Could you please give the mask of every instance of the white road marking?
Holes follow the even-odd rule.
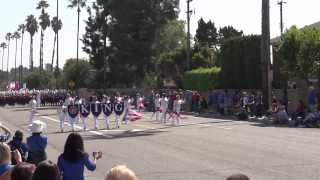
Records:
[[[60,123],[60,121],[56,119],[46,116],[42,116],[40,117],[54,122]],[[103,136],[103,133],[101,133],[97,131],[86,131],[92,133],[93,134]],[[81,130],[83,129],[83,127],[76,125],[74,125],[75,128]],[[66,122],[63,124],[70,126],[71,126],[71,124]]]

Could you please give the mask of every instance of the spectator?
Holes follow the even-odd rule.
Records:
[[[7,144],[3,143],[0,143],[0,179],[3,180],[10,180],[11,172],[13,165],[11,165],[11,153],[10,148]],[[21,156],[19,152],[20,151],[15,150],[12,154],[15,160],[19,163],[23,162],[22,161]]]
[[[301,124],[302,124],[302,120],[305,119],[306,115],[306,111],[305,113],[306,107],[303,101],[304,100],[299,100],[298,106],[297,107],[294,113],[292,113],[292,120],[294,124],[293,125],[293,126],[297,126]]]
[[[200,107],[198,113],[199,115],[203,110],[207,110],[208,108],[208,104],[205,98],[206,97],[201,96],[200,105]]]
[[[138,178],[133,171],[126,167],[127,166],[122,165],[118,165],[118,166],[113,167],[108,173],[105,179],[106,180],[139,180]]]
[[[21,131],[17,130],[15,133],[14,137],[13,138],[8,144],[10,147],[11,151],[18,150],[20,153],[22,157],[22,161],[26,161],[28,151],[27,146],[24,142],[23,144],[23,133]],[[12,164],[18,164],[13,160],[12,160]]]
[[[249,177],[243,174],[236,174],[232,175],[226,178],[228,179],[225,180],[250,180]]]
[[[308,96],[308,107],[311,112],[315,112],[316,111],[317,103],[317,97],[316,92],[313,86],[311,86],[309,87]]]
[[[59,172],[59,167],[58,169],[57,165],[50,161],[44,161],[40,163],[39,162],[38,166],[35,171],[32,177],[32,180],[61,180],[61,176]],[[75,174],[78,172],[74,172]]]
[[[45,127],[45,123],[44,123],[40,121],[34,121],[30,126],[30,130],[32,133],[32,135],[31,136],[27,138],[27,146],[29,150],[28,155],[27,162],[37,165],[39,163],[47,159],[46,149],[47,143],[47,137],[42,135],[43,130],[44,132]]]
[[[97,153],[93,153],[93,156],[94,160],[90,161],[88,153],[85,153],[83,140],[80,134],[76,133],[71,133],[68,137],[65,144],[64,151],[59,157],[58,160],[58,166],[61,173],[62,177],[63,180],[84,180],[84,168],[85,166],[88,170],[93,171],[96,169],[96,160],[100,159],[102,157],[102,153],[101,152]]]
[[[11,176],[11,180],[32,180],[32,177],[34,172],[36,168],[35,165],[27,163],[21,163],[17,165],[12,169]]]

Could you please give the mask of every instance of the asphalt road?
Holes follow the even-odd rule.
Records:
[[[320,129],[308,129],[266,126],[262,123],[215,119],[184,116],[180,127],[174,127],[170,125],[163,125],[150,120],[151,114],[146,113],[143,120],[126,125],[122,125],[120,129],[83,132],[79,130],[85,141],[85,148],[88,153],[99,150],[103,151],[103,158],[97,164],[97,170],[93,172],[86,172],[86,180],[102,180],[109,169],[113,166],[119,164],[124,164],[133,169],[141,180],[204,180],[208,179],[221,180],[234,173],[244,173],[254,180],[318,180],[320,176]],[[38,110],[37,118],[47,123],[47,133],[49,140],[49,145],[47,149],[49,155],[49,159],[56,162],[58,156],[62,151],[68,133],[59,133],[58,118],[54,109]],[[27,133],[29,110],[25,108],[0,108],[0,121],[13,130],[20,129]],[[105,127],[102,119],[99,123],[100,127]],[[93,127],[92,120],[89,120],[89,127]]]

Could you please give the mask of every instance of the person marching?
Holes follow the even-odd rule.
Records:
[[[110,127],[109,116],[112,114],[113,108],[112,104],[110,100],[110,97],[109,97],[105,95],[103,95],[103,99],[102,104],[103,102],[103,108],[104,118],[106,125],[106,127],[109,131]]]
[[[101,113],[102,109],[101,107],[101,103],[95,95],[93,98],[93,102],[91,104],[91,109],[94,121],[94,128],[97,129],[98,129],[98,118]]]
[[[180,114],[181,110],[181,106],[184,102],[180,97],[178,94],[177,97],[175,101],[174,100],[173,109],[175,115],[175,119],[173,119],[172,124],[175,125],[175,122],[174,122],[176,119],[177,125],[180,125],[181,121],[180,117],[181,118]]]
[[[83,126],[83,130],[86,131],[87,127],[86,124],[86,120],[90,113],[90,104],[87,104],[85,99],[83,98],[81,98],[79,102],[80,116],[80,118],[82,122]]]
[[[161,103],[160,101],[162,115],[161,118],[161,123],[164,123],[165,125],[166,121],[167,110],[168,108],[169,100],[166,95],[167,94],[163,94],[163,97],[161,99]]]
[[[138,95],[137,100],[137,106],[138,112],[142,112],[140,111],[144,109],[144,105],[143,102],[144,98],[142,96]]]
[[[125,113],[123,117],[123,121],[125,121],[125,124],[128,124],[129,116],[129,112],[131,108],[130,105],[131,107],[131,98],[127,96],[125,96],[124,99],[124,111]]]
[[[63,132],[64,132],[64,123],[67,117],[67,107],[63,101],[61,100],[59,104],[60,104],[57,110],[59,116],[60,126],[60,131]]]
[[[35,116],[37,109],[37,103],[36,98],[37,97],[33,96],[30,102],[31,110],[29,120],[29,124],[32,124],[35,118]]]
[[[122,97],[118,96],[117,98],[116,96],[116,101],[114,105],[114,111],[116,115],[115,114],[116,120],[115,120],[116,122],[116,128],[120,128],[120,117],[124,110],[124,103]]]
[[[160,108],[161,103],[161,99],[159,94],[156,94],[155,101],[154,100],[155,108],[156,121],[159,121],[160,111],[161,113],[161,106]]]

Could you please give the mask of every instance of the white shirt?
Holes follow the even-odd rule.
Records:
[[[181,100],[175,100],[173,106],[173,108],[174,112],[179,113],[181,112],[181,105],[183,104],[183,100],[179,99]]]
[[[165,110],[168,108],[168,100],[169,102],[168,98],[161,98],[161,107],[164,111]]]
[[[31,107],[32,110],[36,110],[37,106],[37,101],[34,99],[32,99],[30,103]]]
[[[160,108],[160,106],[161,98],[156,98],[155,101],[155,106],[156,108]]]

